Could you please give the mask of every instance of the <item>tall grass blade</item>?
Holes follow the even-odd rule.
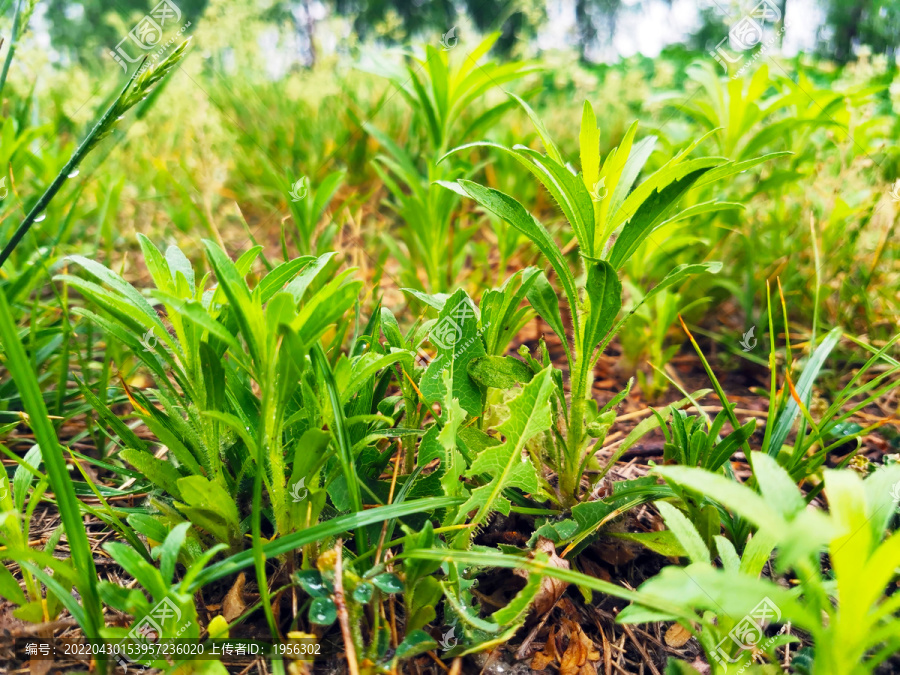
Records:
[[[66,462],[43,399],[39,383],[20,339],[4,294],[0,291],[0,330],[6,366],[19,389],[21,399],[29,417],[29,424],[42,451],[42,455],[58,505],[60,517],[66,532],[73,561],[79,577],[78,590],[82,597],[85,608],[83,630],[88,638],[98,638],[103,624],[103,610],[97,590],[97,574],[90,545],[81,516],[80,504],[77,500],[72,482],[67,470]]]
[[[429,497],[371,509],[334,518],[304,530],[280,537],[263,546],[262,550],[267,557],[275,557],[297,549],[303,546],[370,525],[419,513],[424,513],[460,505],[465,500],[461,498],[441,497]],[[199,573],[195,579],[192,588],[198,589],[212,582],[236,573],[253,563],[253,551],[243,551],[213,565]]]

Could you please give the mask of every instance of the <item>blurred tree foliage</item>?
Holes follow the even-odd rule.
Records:
[[[854,46],[867,45],[877,54],[885,53],[890,57],[896,56],[900,31],[900,0],[826,0],[826,19],[825,34],[822,38],[820,53],[844,64],[852,58]]]
[[[494,51],[505,54],[533,38],[547,19],[546,0],[332,0],[321,0],[329,13],[346,18],[360,41],[375,40],[390,44],[407,44],[410,40],[436,38],[463,21],[463,13],[480,32],[503,31]],[[116,45],[160,0],[154,0],[47,0],[49,28],[53,45],[69,59],[85,62]],[[843,63],[851,59],[856,45],[869,45],[874,53],[895,56],[900,28],[900,0],[819,0],[826,19],[818,34],[820,54]],[[583,57],[592,46],[608,42],[614,33],[618,15],[625,5],[622,0],[575,0],[577,45]],[[314,61],[315,21],[311,20],[313,0],[256,0],[254,6],[261,20],[293,27]],[[721,39],[723,20],[713,9],[701,11],[701,24],[688,41],[689,46],[705,51]],[[174,0],[182,11],[183,21],[200,22],[209,0]],[[15,0],[0,0],[0,11],[11,12]],[[790,13],[792,0],[775,0],[782,9]],[[748,11],[756,1],[740,3]],[[235,0],[237,6],[244,0]]]
[[[53,46],[69,60],[77,60],[84,63],[115,47],[141,19],[158,4],[160,0],[116,0],[112,3],[107,0],[47,0],[49,31]],[[201,16],[207,4],[207,0],[173,0],[182,13],[182,24],[188,21],[196,23]]]
[[[350,18],[354,29],[361,40],[374,37],[399,44],[429,34],[441,35],[460,22],[459,9],[463,10],[481,34],[500,30],[503,34],[493,49],[502,53],[508,53],[517,41],[527,40],[535,36],[537,27],[545,16],[542,2],[531,0],[465,0],[459,4],[444,0],[327,0],[337,14]]]

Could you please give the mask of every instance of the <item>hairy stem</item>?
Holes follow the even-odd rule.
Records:
[[[576,504],[580,478],[578,472],[580,464],[579,456],[583,441],[584,418],[586,409],[586,393],[590,360],[582,355],[576,362],[572,372],[573,376],[571,382],[571,399],[567,435],[567,446],[564,464],[560,471],[560,490],[564,505],[569,506]]]

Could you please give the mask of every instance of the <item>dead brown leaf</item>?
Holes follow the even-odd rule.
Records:
[[[562,619],[567,625],[569,636],[569,642],[567,648],[560,661],[560,675],[596,675],[596,668],[595,663],[600,659],[600,653],[590,639],[576,622],[566,619]]]
[[[543,651],[535,654],[532,660],[531,665],[532,670],[543,670],[550,664],[558,661],[558,655],[556,649],[556,628],[552,626]]]
[[[567,587],[569,583],[550,577],[544,577],[541,582],[541,586],[532,603],[532,610],[536,616],[541,616],[550,611]],[[561,569],[570,569],[569,562],[558,556],[553,542],[548,539],[540,537],[535,548],[535,553],[540,552],[547,554],[551,566]],[[526,577],[528,573],[521,570],[515,570],[516,574]]]
[[[559,675],[597,675],[596,664],[602,656],[591,640],[584,632],[578,623],[566,618],[562,618],[559,629],[552,627],[544,650],[533,657],[531,665],[532,670],[542,670],[554,662],[559,662]],[[560,656],[558,644],[561,638],[567,641],[565,650]]]
[[[691,633],[678,623],[673,623],[667,631],[665,635],[665,641],[668,646],[675,648],[680,648],[692,638]]]
[[[241,573],[225,597],[222,604],[222,614],[229,623],[233,621],[243,614],[246,609],[246,605],[243,599],[243,591],[246,580],[245,574]]]

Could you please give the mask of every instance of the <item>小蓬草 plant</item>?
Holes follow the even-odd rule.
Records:
[[[512,105],[509,100],[490,105],[470,119],[469,113],[472,105],[492,90],[524,76],[537,68],[525,62],[500,63],[484,58],[501,34],[495,33],[488,36],[456,65],[451,65],[450,52],[427,44],[424,55],[411,56],[412,62],[403,67],[389,61],[374,57],[363,67],[390,80],[413,108],[420,138],[413,134],[409,144],[423,142],[419,153],[411,147],[404,148],[369,122],[363,126],[386,152],[377,156],[372,166],[390,192],[394,201],[388,204],[402,219],[404,225],[397,230],[405,245],[405,252],[387,236],[383,240],[395,257],[403,263],[403,278],[406,285],[435,293],[451,289],[466,257],[466,244],[474,232],[453,231],[460,226],[452,218],[460,202],[457,195],[435,188],[434,183],[443,180],[453,180],[470,174],[473,168],[437,160],[452,146],[474,137],[479,137]],[[426,163],[424,174],[417,156],[423,157]],[[427,277],[423,283],[417,274],[420,269]]]
[[[543,253],[556,275],[571,314],[571,337],[565,329],[557,293],[541,274],[527,294],[530,303],[562,341],[568,361],[571,396],[567,397],[560,378],[555,378],[554,401],[561,420],[553,420],[552,429],[546,436],[544,452],[559,476],[558,500],[568,507],[578,502],[583,470],[592,453],[589,428],[599,421],[596,406],[591,404],[590,383],[597,358],[628,317],[615,321],[622,307],[622,286],[617,274],[641,244],[666,222],[687,216],[677,212],[678,202],[691,187],[712,183],[743,169],[726,159],[713,157],[688,158],[695,145],[686,148],[643,182],[632,189],[653,145],[649,138],[634,144],[636,125],[631,127],[620,145],[601,163],[597,122],[590,104],[585,102],[580,136],[582,173],[577,175],[567,166],[558,148],[530,107],[520,100],[537,128],[547,155],[519,145],[512,149],[486,142],[459,147],[447,154],[474,147],[487,147],[511,154],[540,180],[561,208],[573,230],[584,266],[584,276],[574,273],[560,249],[542,224],[511,196],[464,179],[441,185],[472,199],[525,234]],[[720,262],[676,266],[644,298],[644,303],[658,293],[696,273],[720,270]],[[715,202],[691,207],[696,212],[706,212],[719,208]],[[580,288],[577,278],[584,278]]]
[[[170,247],[164,256],[143,236],[140,241],[156,288],[152,294],[164,306],[174,336],[154,309],[136,289],[103,265],[79,256],[70,259],[107,287],[66,274],[59,277],[102,309],[102,314],[82,307],[75,310],[125,344],[153,376],[158,388],[149,397],[138,391],[130,392],[137,414],[169,451],[169,459],[155,458],[143,442],[121,426],[107,408],[99,405],[99,412],[118,432],[126,447],[120,455],[174,502],[156,502],[166,520],[178,522],[180,513],[235,551],[243,549],[244,516],[237,505],[247,501],[255,477],[263,481],[272,506],[273,529],[281,534],[314,523],[325,500],[319,476],[329,455],[330,434],[322,430],[328,408],[320,408],[321,377],[306,356],[333,324],[344,324],[337,334],[346,332],[346,311],[355,303],[361,283],[349,279],[352,269],[336,274],[332,254],[294,259],[276,267],[251,290],[245,278],[260,249],[256,246],[234,263],[214,244],[207,243],[207,251],[220,284],[214,289],[206,289],[208,277],[197,280],[192,266],[178,248]],[[287,382],[302,382],[298,391]]]

